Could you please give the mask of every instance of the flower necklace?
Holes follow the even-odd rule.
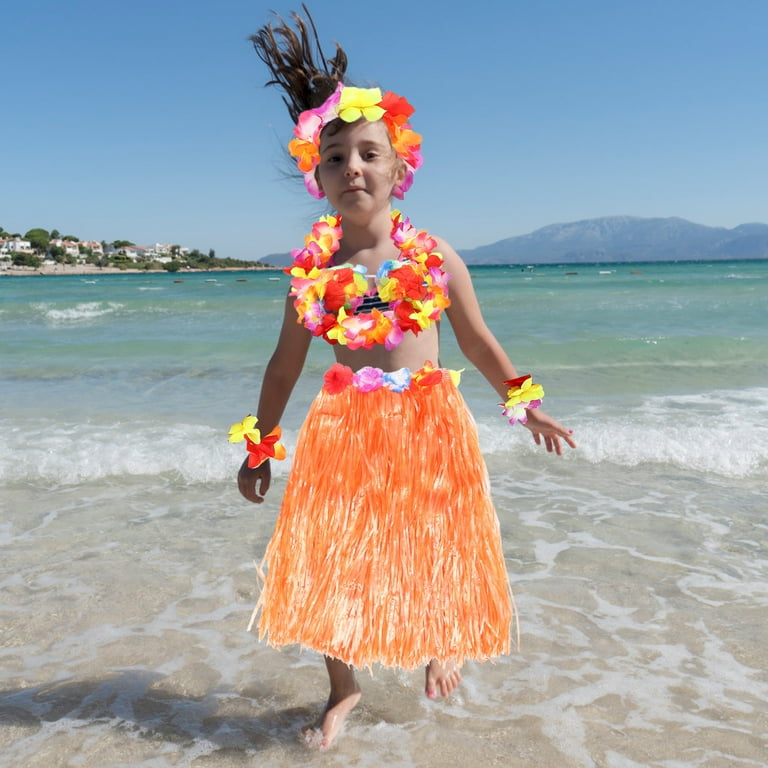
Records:
[[[357,265],[328,266],[342,239],[341,216],[327,215],[313,225],[311,233],[305,237],[305,247],[292,251],[293,265],[284,271],[292,276],[290,295],[295,297],[294,304],[300,321],[316,336],[321,336],[331,343],[344,345],[352,349],[367,348],[383,343],[389,351],[399,344],[406,330],[417,334],[431,325],[450,304],[447,292],[448,274],[442,269],[443,257],[436,249],[438,244],[426,231],[417,229],[396,210],[392,212],[392,239],[400,252],[399,258],[386,260],[378,269],[376,276],[379,298],[390,305],[387,309],[355,314],[365,297],[376,293],[368,285],[365,267]]]

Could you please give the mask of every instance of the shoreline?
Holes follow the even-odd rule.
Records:
[[[283,271],[278,267],[255,266],[251,267],[223,267],[203,270],[199,269],[180,269],[174,272],[162,269],[149,270],[134,268],[102,267],[86,264],[73,265],[55,264],[36,267],[11,267],[7,269],[0,269],[0,277],[7,277],[34,276],[40,277],[51,276],[86,276],[120,274],[138,274],[157,275],[162,274],[175,275],[223,272]]]

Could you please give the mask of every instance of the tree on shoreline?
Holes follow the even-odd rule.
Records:
[[[42,263],[42,259],[38,256],[27,253],[14,253],[12,256],[12,265],[17,266],[39,268]]]
[[[35,228],[30,230],[24,235],[24,239],[27,240],[38,255],[43,256],[48,252],[51,237],[47,230],[40,228]]]

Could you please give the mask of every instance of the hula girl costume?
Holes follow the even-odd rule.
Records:
[[[265,554],[266,578],[252,622],[258,617],[259,636],[275,647],[296,643],[359,668],[378,663],[412,669],[433,660],[484,660],[509,652],[513,603],[503,556],[500,533],[473,418],[457,388],[458,373],[425,364],[421,369],[389,371],[366,367],[356,371],[337,363],[331,367],[302,427],[276,527]],[[374,290],[358,267],[332,264],[342,234],[341,217],[327,216],[316,223],[303,248],[293,251],[291,291],[300,321],[315,335],[350,348],[395,347],[406,333],[419,333],[436,321],[449,302],[446,276],[434,239],[394,211],[391,234],[401,256],[381,265]],[[321,107],[301,113],[290,147],[311,194],[321,198],[313,173],[319,159],[320,132],[331,120],[382,120],[408,173],[393,194],[401,198],[421,163],[420,140],[407,121],[413,110],[403,98],[377,90],[341,86]],[[261,445],[257,429],[245,424],[238,427],[257,463],[265,456],[282,455],[278,428]]]

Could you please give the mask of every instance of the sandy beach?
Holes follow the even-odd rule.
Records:
[[[202,272],[259,271],[274,271],[275,268],[254,264],[252,268],[244,269],[240,267],[234,267],[230,268],[224,267],[211,270],[204,270],[186,269],[173,273],[160,269],[150,270],[131,268],[125,269],[114,267],[101,267],[89,264],[68,265],[67,264],[44,264],[37,268],[13,266],[6,268],[0,267],[0,277],[6,276],[10,277],[15,276],[86,276],[120,274],[148,274],[152,275],[163,274],[181,275]]]

